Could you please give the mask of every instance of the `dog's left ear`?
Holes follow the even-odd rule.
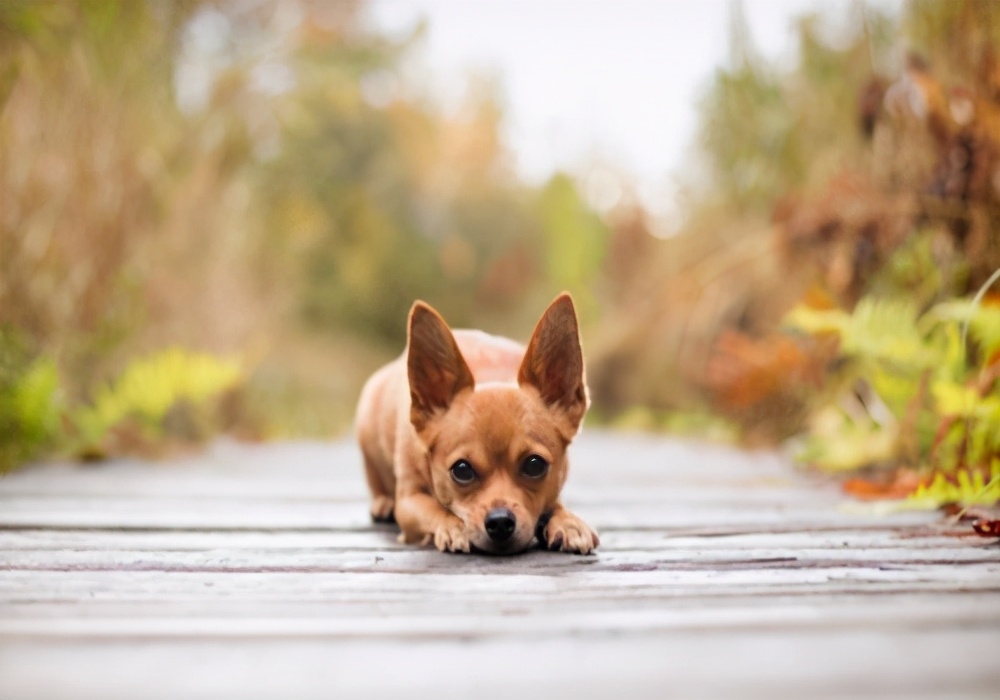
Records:
[[[411,398],[411,422],[418,432],[423,430],[435,415],[447,410],[456,396],[463,391],[473,389],[475,384],[473,375],[464,358],[451,331],[444,320],[432,307],[418,300],[411,309],[408,326],[407,366]]]
[[[532,336],[518,374],[518,384],[536,387],[546,404],[562,410],[571,422],[574,430],[578,429],[589,404],[585,382],[583,358],[576,313],[571,296],[564,292],[552,302],[539,321]]]

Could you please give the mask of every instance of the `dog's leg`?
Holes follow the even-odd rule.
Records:
[[[400,495],[396,505],[396,518],[401,528],[400,541],[407,543],[424,545],[432,543],[440,551],[469,553],[470,544],[463,521],[444,508],[432,497],[425,493],[416,492],[404,496]]]
[[[376,522],[395,522],[394,513],[394,492],[395,484],[385,484],[383,477],[383,471],[388,471],[391,478],[391,470],[383,470],[379,468],[378,461],[371,456],[366,451],[362,450],[365,469],[365,475],[372,498],[370,512],[372,520]]]
[[[551,513],[549,519],[542,532],[543,546],[551,550],[582,554],[591,553],[599,544],[598,536],[584,521],[557,502]]]
[[[424,477],[425,465],[420,463],[427,458],[423,451],[403,440],[398,440],[395,458],[395,472],[396,492],[395,518],[401,529],[400,542],[423,545],[432,544],[441,551],[456,552],[470,552],[470,544],[464,523],[459,517],[449,511],[431,494],[428,475]]]

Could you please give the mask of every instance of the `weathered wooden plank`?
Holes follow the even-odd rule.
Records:
[[[325,609],[336,614],[317,615],[315,606],[301,607],[293,614],[278,614],[245,608],[223,612],[207,608],[180,614],[147,608],[142,615],[130,607],[117,606],[116,614],[66,616],[66,607],[47,606],[52,615],[10,615],[0,621],[0,635],[9,638],[50,637],[133,638],[156,639],[178,637],[266,638],[271,637],[317,638],[441,638],[482,639],[531,634],[535,638],[568,635],[686,631],[743,630],[764,626],[771,630],[838,629],[867,625],[887,630],[954,629],[1000,624],[999,594],[977,594],[944,607],[926,599],[908,604],[904,598],[887,607],[883,601],[852,600],[850,606],[832,596],[790,602],[786,599],[768,601],[768,605],[752,604],[752,599],[701,608],[663,605],[653,608],[644,604],[629,604],[555,607],[511,601],[506,608],[479,609],[467,608],[445,612],[439,609],[397,610],[390,616],[372,609],[345,613],[344,607]]]
[[[227,572],[284,571],[462,571],[468,568],[462,556],[442,556],[415,548],[382,550],[377,556],[368,551],[354,549],[346,551],[327,546],[278,551],[218,549],[198,552],[131,550],[108,550],[10,551],[0,554],[0,570],[49,571],[214,571]],[[876,568],[928,564],[946,564],[966,566],[976,563],[1000,565],[1000,557],[994,547],[957,547],[934,548],[797,549],[748,547],[724,549],[606,549],[582,563],[567,555],[521,556],[513,560],[496,558],[487,565],[475,565],[476,571],[500,574],[512,568],[522,573],[558,574],[585,566],[588,571],[612,571],[679,568],[714,570],[734,568]]]
[[[142,698],[219,698],[223,699],[364,697],[397,699],[407,697],[506,699],[512,697],[753,698],[994,698],[1000,675],[997,665],[983,661],[983,651],[995,644],[995,632],[985,629],[885,632],[876,629],[776,631],[756,630],[694,634],[671,633],[591,639],[568,637],[535,640],[519,637],[458,644],[446,639],[330,643],[322,640],[270,639],[239,643],[231,639],[185,640],[137,644],[133,639],[109,642],[21,643],[0,654],[0,697],[40,699],[66,697],[52,690],[54,678],[62,678],[76,700],[132,699],[140,688]]]
[[[904,565],[882,568],[827,567],[793,568],[695,568],[681,567],[649,569],[629,565],[618,570],[535,575],[508,571],[471,570],[456,567],[452,572],[426,572],[418,574],[396,571],[342,571],[321,568],[283,572],[93,571],[0,571],[0,600],[7,602],[54,602],[94,598],[130,600],[226,599],[236,597],[251,599],[355,600],[373,602],[425,597],[447,605],[459,599],[482,600],[555,596],[585,601],[610,594],[617,598],[654,598],[703,592],[717,588],[720,594],[760,592],[781,593],[824,593],[868,591],[994,591],[1000,584],[1000,564],[977,563],[958,567],[951,565]]]
[[[305,442],[253,445],[219,441],[202,453],[166,461],[152,461],[121,459],[95,464],[62,461],[34,466],[0,479],[0,496],[72,496],[140,497],[150,496],[196,498],[200,496],[229,496],[233,498],[334,498],[342,494],[355,498],[365,494],[365,486],[360,477],[360,455],[350,439],[331,442]],[[267,482],[267,490],[261,490],[261,482]]]
[[[96,600],[44,603],[4,603],[4,634],[106,637],[116,633],[149,637],[191,635],[239,636],[235,630],[252,626],[254,635],[311,636],[361,635],[392,636],[390,621],[397,620],[408,635],[424,628],[429,636],[447,629],[458,636],[492,636],[498,625],[513,634],[535,630],[550,637],[568,629],[620,631],[660,628],[715,629],[724,627],[747,628],[759,624],[800,628],[814,626],[840,628],[860,625],[919,629],[994,626],[1000,619],[1000,589],[986,592],[962,592],[946,597],[930,592],[856,593],[744,594],[714,595],[712,590],[652,599],[595,597],[584,604],[574,597],[457,599],[445,608],[432,599],[382,600],[368,606],[357,601],[272,599],[268,600],[217,599],[209,601],[190,599],[173,601],[166,610],[162,601]],[[369,620],[381,620],[376,627],[365,626]],[[241,621],[231,629],[227,623],[232,620]]]
[[[417,551],[414,547],[398,543],[394,528],[386,525],[356,530],[323,529],[316,531],[285,530],[259,531],[242,529],[232,530],[63,530],[0,530],[0,564],[5,552],[63,550],[201,551],[214,549],[239,550],[286,550],[317,549],[364,550],[401,549]],[[733,532],[732,528],[706,529],[692,535],[690,530],[646,529],[610,529],[602,532],[599,556],[617,550],[675,550],[695,552],[713,550],[783,548],[790,550],[808,549],[912,549],[916,550],[989,549],[995,547],[989,540],[977,538],[966,525],[959,528],[936,527],[914,533],[913,528],[892,527],[816,530],[788,530],[781,528],[769,531]]]

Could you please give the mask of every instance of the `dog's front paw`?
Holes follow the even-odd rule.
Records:
[[[394,499],[389,496],[382,495],[373,497],[370,511],[371,517],[374,522],[383,523],[390,523],[395,522],[394,515]]]
[[[450,516],[435,530],[433,539],[435,547],[442,552],[457,552],[470,553],[470,542],[463,522],[456,517]]]
[[[598,535],[583,521],[568,510],[560,509],[552,515],[544,529],[543,535],[545,546],[550,550],[581,554],[590,554],[599,544]]]

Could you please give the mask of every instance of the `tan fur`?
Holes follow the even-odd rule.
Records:
[[[598,537],[585,523],[562,506],[558,497],[569,470],[565,450],[578,431],[588,404],[576,316],[570,296],[565,293],[554,300],[540,320],[526,349],[513,341],[476,331],[451,331],[434,309],[419,301],[410,312],[408,347],[401,357],[377,371],[364,386],[358,406],[356,428],[372,498],[371,517],[381,521],[395,519],[401,527],[401,541],[417,544],[433,544],[442,551],[514,553],[531,547],[539,524],[544,528],[537,534],[547,548],[587,554],[597,547]],[[484,524],[490,511],[507,508],[517,522],[510,539],[499,543],[490,538]],[[547,475],[536,480],[521,473],[524,460],[535,454],[549,464]],[[473,484],[462,485],[452,477],[451,467],[461,459],[469,463],[478,475]]]

